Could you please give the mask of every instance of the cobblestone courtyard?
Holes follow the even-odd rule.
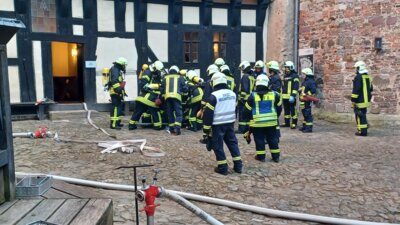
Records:
[[[276,164],[269,161],[262,163],[254,160],[255,151],[254,140],[249,146],[241,135],[237,135],[245,167],[243,175],[233,174],[224,177],[213,172],[216,161],[213,153],[206,150],[204,145],[198,142],[202,134],[184,130],[182,136],[172,136],[165,132],[148,129],[108,131],[113,134],[118,133],[118,140],[146,138],[149,146],[162,148],[167,154],[164,158],[148,158],[137,153],[129,154],[119,153],[111,154],[100,154],[101,149],[94,144],[57,143],[51,139],[38,140],[19,138],[14,139],[16,172],[37,172],[123,184],[133,184],[133,174],[131,170],[115,170],[117,166],[144,163],[153,164],[161,170],[159,177],[160,184],[166,188],[236,201],[248,204],[281,210],[361,220],[400,223],[400,181],[399,177],[400,165],[400,133],[396,130],[371,128],[369,137],[354,137],[354,125],[340,125],[317,121],[315,126],[314,133],[306,135],[296,130],[282,129],[281,149],[282,153],[281,162]],[[13,132],[35,131],[39,125],[48,125],[50,130],[59,132],[60,136],[66,138],[109,140],[107,136],[91,127],[84,119],[72,119],[68,121],[21,121],[13,122]],[[313,224],[305,222],[266,217],[225,207],[193,202],[225,224]],[[94,191],[114,199],[114,225],[134,224],[134,214],[133,193],[89,188]],[[156,224],[205,224],[190,212],[169,200],[159,199],[160,206],[156,213]],[[96,113],[91,117],[97,125],[107,128],[109,124],[107,113]],[[153,176],[151,169],[141,169],[139,175]],[[141,221],[146,221],[142,212]]]

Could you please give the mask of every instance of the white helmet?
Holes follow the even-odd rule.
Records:
[[[263,86],[268,87],[269,83],[269,79],[267,75],[261,74],[262,75],[258,75],[256,79],[256,86]]]
[[[151,63],[150,70],[151,72],[158,71],[162,71],[164,68],[164,66],[162,62],[157,60],[158,61],[155,61],[152,65]]]
[[[368,73],[368,69],[367,71],[365,62],[361,61],[357,61],[354,66],[355,67],[357,72],[361,74],[363,74]]]
[[[230,69],[228,65],[222,65],[220,68],[220,72],[228,71],[230,74]]]
[[[207,74],[208,76],[212,76],[214,73],[219,72],[219,70],[218,66],[214,65],[216,64],[211,64],[207,69]]]
[[[246,68],[251,67],[250,62],[248,61],[242,61],[239,66],[239,69],[242,71],[244,71]]]
[[[270,69],[274,70],[279,71],[279,63],[276,61],[271,61],[267,63],[268,70],[269,69]]]
[[[194,70],[190,70],[188,71],[187,71],[186,75],[188,78],[188,79],[192,81],[194,77],[198,77],[198,75],[196,71]]]
[[[291,61],[286,61],[283,66],[283,67],[290,68],[288,69],[292,71],[295,70],[295,67],[293,62]]]
[[[171,74],[175,74],[179,73],[180,70],[179,69],[176,65],[174,65],[170,67],[168,72]]]
[[[224,74],[220,72],[217,72],[212,76],[211,81],[213,87],[214,87],[219,84],[227,84],[227,80],[225,75]]]
[[[225,65],[225,61],[221,58],[217,58],[214,63],[216,66],[221,67],[223,65]]]
[[[263,69],[264,67],[264,62],[262,60],[258,60],[255,64],[254,68],[256,68]]]
[[[313,71],[309,68],[304,68],[301,72],[307,76],[314,76]]]

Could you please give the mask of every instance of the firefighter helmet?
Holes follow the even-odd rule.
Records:
[[[225,75],[224,74],[220,72],[216,72],[212,77],[211,79],[212,85],[214,88],[216,85],[223,84],[227,84],[227,80]]]
[[[314,76],[313,71],[309,68],[304,68],[304,70],[303,68],[301,72],[307,76]]]
[[[158,61],[156,61],[152,64],[151,64],[150,68],[151,72],[155,72],[156,71],[161,72],[164,68],[164,66],[162,62],[157,60]]]
[[[264,69],[264,62],[262,60],[258,60],[255,64],[254,68],[259,69]]]
[[[262,75],[258,75],[256,79],[256,86],[263,86],[268,87],[269,83],[269,79],[267,75],[261,74]]]
[[[271,61],[267,63],[267,68],[272,70],[279,71],[279,63],[276,61]]]
[[[170,67],[168,71],[170,75],[171,74],[178,74],[179,70],[179,68],[175,65],[174,65]]]
[[[230,69],[228,65],[222,65],[220,68],[220,72],[225,73],[223,74],[230,73]]]
[[[128,62],[126,58],[122,57],[118,58],[115,62],[115,63],[120,65],[123,66],[127,66]]]
[[[219,70],[218,66],[214,65],[216,64],[211,64],[207,69],[207,74],[208,76],[212,76],[214,73],[219,72]]]
[[[221,58],[217,58],[214,63],[216,66],[220,67],[224,65],[225,65],[225,61]]]
[[[295,70],[295,67],[293,62],[291,61],[286,61],[283,66],[283,67],[287,68],[291,71]]]
[[[192,81],[194,77],[198,77],[198,75],[196,71],[194,70],[189,70],[189,72],[188,70],[186,74],[188,78],[188,79]]]
[[[361,73],[359,74],[363,74],[368,73],[368,71],[366,67],[366,65],[364,61],[357,61],[354,66],[356,68],[356,72]]]
[[[247,61],[242,61],[239,66],[239,70],[244,71],[246,69],[251,67],[250,63]]]

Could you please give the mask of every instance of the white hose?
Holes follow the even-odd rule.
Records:
[[[259,207],[251,205],[215,198],[188,193],[169,190],[168,191],[179,195],[187,199],[218,205],[224,206],[232,208],[255,213],[272,217],[277,217],[289,219],[306,221],[329,224],[346,225],[400,225],[400,224],[383,223],[354,220],[330,217],[321,216],[301,213],[290,212]],[[53,177],[53,179],[64,181],[70,183],[87,186],[109,189],[125,191],[134,191],[134,185],[127,185],[115,184],[93,181],[81,179],[65,177],[62,176],[48,175]],[[26,173],[16,172],[16,176],[30,176],[47,175],[43,174]]]
[[[207,222],[212,225],[223,225],[223,224],[207,213],[200,208],[195,205],[173,191],[162,189],[160,198],[161,197],[166,197],[176,202],[190,211],[196,215],[203,220]]]
[[[13,138],[18,137],[30,138],[34,138],[34,133],[32,132],[26,132],[22,133],[12,133]]]

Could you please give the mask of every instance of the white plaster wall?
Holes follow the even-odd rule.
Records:
[[[215,25],[220,25],[227,26],[228,24],[228,11],[227,9],[219,8],[212,8],[212,24]]]
[[[20,95],[19,72],[18,67],[18,66],[8,66],[8,76],[9,80],[10,98],[10,102],[13,103],[17,103],[21,102]]]
[[[110,68],[115,60],[120,57],[125,57],[128,61],[127,74],[126,78],[127,84],[126,89],[128,96],[125,100],[130,101],[135,99],[137,95],[137,80],[136,78],[137,52],[134,39],[110,38],[98,38],[96,53],[97,59],[96,66],[96,83],[97,103],[108,103],[109,97],[109,92],[104,92],[104,88],[102,85],[101,74],[101,70],[105,67]]]
[[[6,46],[7,48],[7,57],[10,58],[16,58],[18,57],[17,48],[17,44],[16,37],[17,37],[15,34],[7,44]]]
[[[115,30],[115,24],[114,5],[114,1],[98,0],[97,4],[98,24],[98,30],[101,31],[114,32]]]
[[[44,95],[43,78],[42,62],[42,58],[41,51],[42,53],[41,45],[41,41],[32,41],[33,47],[33,64],[34,70],[35,84],[36,96],[37,100],[39,100],[43,99]]]
[[[264,20],[263,29],[263,47],[264,45],[263,54],[263,61],[266,62],[267,60],[268,38],[268,31],[269,15],[269,8],[268,6],[266,13],[265,22]]]
[[[199,20],[200,16],[200,11],[199,7],[182,6],[182,23],[185,24],[199,24],[200,22]]]
[[[256,10],[247,10],[243,9],[242,11],[241,9],[241,25],[244,26],[256,26]]]
[[[168,62],[168,31],[166,30],[148,30],[148,43],[151,49],[159,60],[164,62]]]
[[[153,22],[164,23],[168,23],[168,5],[157,4],[153,4],[149,3],[147,6],[147,22]]]
[[[242,32],[241,35],[241,61],[246,60],[250,62],[255,62],[256,60],[256,33],[244,32]]]
[[[73,35],[82,36],[84,34],[84,30],[82,29],[84,29],[83,25],[73,25]]]
[[[75,18],[83,18],[83,0],[72,0],[72,17]]]
[[[126,6],[125,21],[125,27],[127,32],[134,32],[134,3],[132,2],[126,2]]]
[[[3,11],[14,11],[14,0],[1,0],[0,3],[0,10]]]

